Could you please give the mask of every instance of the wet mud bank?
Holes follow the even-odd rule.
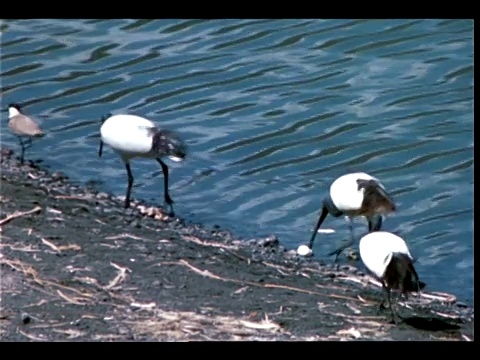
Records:
[[[355,267],[347,265],[323,264],[311,258],[302,258],[281,246],[275,236],[256,239],[241,239],[219,228],[210,229],[185,222],[180,218],[169,218],[162,209],[132,201],[132,208],[125,210],[121,199],[91,188],[76,185],[59,172],[48,171],[30,162],[20,166],[11,149],[1,148],[0,220],[0,338],[4,341],[210,341],[214,340],[267,341],[344,340],[473,340],[474,312],[453,295],[426,291],[398,302],[398,311],[403,320],[400,324],[389,323],[390,311],[376,312],[383,295],[379,283]]]

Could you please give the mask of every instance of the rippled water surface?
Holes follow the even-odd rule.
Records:
[[[51,169],[60,170],[79,182],[102,181],[100,188],[123,197],[126,185],[126,170],[119,157],[108,147],[98,159],[99,125],[101,114],[129,112],[145,116],[165,127],[180,131],[190,147],[188,162],[171,165],[171,195],[176,203],[176,213],[187,220],[231,229],[243,237],[276,233],[287,248],[295,248],[308,241],[330,182],[343,173],[362,170],[380,178],[398,201],[398,212],[385,220],[385,229],[402,233],[418,260],[417,269],[431,290],[451,292],[466,303],[473,303],[473,20],[142,20],[33,20],[1,22],[0,60],[2,105],[16,101],[24,104],[26,113],[36,115],[49,136],[34,143],[26,158],[41,158]],[[138,160],[131,163],[136,182],[132,196],[163,205],[163,178],[156,161]],[[328,217],[323,226],[337,230],[332,234],[319,234],[314,250],[320,259],[349,235],[346,220]],[[1,139],[4,144],[17,148],[17,139],[8,131],[5,112],[1,117]],[[359,236],[366,228],[365,221],[357,220],[354,227]]]

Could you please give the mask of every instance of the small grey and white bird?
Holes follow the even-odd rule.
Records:
[[[18,137],[21,147],[20,161],[22,165],[24,162],[24,158],[25,150],[31,146],[33,137],[43,137],[44,133],[37,123],[30,117],[22,113],[20,105],[16,103],[10,103],[8,106],[9,120],[8,125],[11,131]],[[21,138],[28,138],[25,142]]]
[[[380,305],[379,311],[384,308],[385,300],[388,300],[388,304],[391,310],[392,318],[395,323],[399,321],[391,300],[391,290],[398,290],[405,295],[410,292],[418,292],[425,287],[425,283],[420,281],[414,265],[414,259],[410,252],[406,243],[401,237],[392,233],[385,231],[377,231],[368,233],[361,238],[359,244],[359,250],[361,259],[365,266],[376,278],[382,282],[382,286],[385,293],[385,297]]]
[[[186,146],[177,134],[171,131],[157,127],[153,122],[140,116],[124,114],[102,117],[102,124],[100,130],[101,138],[98,156],[102,157],[103,143],[108,144],[121,158],[125,164],[128,178],[127,188],[124,207],[127,208],[130,206],[130,196],[134,178],[130,166],[130,160],[134,158],[153,158],[159,163],[162,169],[164,177],[164,199],[170,208],[170,216],[174,216],[173,203],[174,203],[169,194],[168,184],[169,180],[169,171],[167,165],[161,158],[165,156],[176,162],[184,161],[186,154]]]
[[[376,178],[363,172],[356,172],[343,175],[337,178],[330,186],[329,193],[327,197],[323,200],[321,213],[311,237],[308,247],[313,251],[313,247],[314,241],[320,227],[329,213],[332,217],[347,216],[350,221],[350,230],[351,238],[349,243],[328,254],[330,255],[336,255],[335,261],[343,250],[354,243],[353,230],[353,218],[363,216],[368,220],[368,231],[379,231],[382,225],[382,216],[390,213],[396,211],[396,205],[394,201],[387,192],[383,184]]]

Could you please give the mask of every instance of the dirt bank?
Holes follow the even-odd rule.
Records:
[[[324,265],[310,258],[305,259],[285,250],[273,236],[259,239],[240,239],[220,229],[208,229],[165,216],[161,210],[137,203],[135,209],[123,210],[121,199],[84,187],[74,185],[59,172],[49,172],[31,163],[20,167],[11,150],[3,148],[1,163],[0,224],[1,228],[0,261],[1,266],[0,335],[4,341],[116,341],[297,340],[473,340],[473,309],[457,301],[453,295],[426,292],[399,302],[399,311],[404,321],[398,325],[388,323],[388,310],[376,315],[382,292],[377,282],[352,266]]]

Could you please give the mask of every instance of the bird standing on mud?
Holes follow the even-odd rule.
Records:
[[[9,120],[8,125],[10,129],[18,138],[21,146],[20,163],[23,164],[24,162],[24,155],[27,148],[31,147],[32,141],[32,137],[44,137],[44,132],[40,128],[38,124],[30,117],[22,114],[20,105],[15,103],[8,104]],[[25,142],[21,139],[25,137],[28,139]]]
[[[405,296],[409,292],[418,292],[425,287],[425,283],[421,282],[413,264],[414,259],[410,252],[406,243],[402,238],[392,233],[384,231],[375,231],[367,234],[360,239],[359,247],[360,255],[362,261],[368,270],[378,279],[382,282],[382,286],[385,292],[385,297],[380,306],[379,310],[384,309],[385,300],[388,300],[388,304],[390,308],[393,322],[398,323],[398,317],[391,300],[391,289],[400,290]]]
[[[343,215],[349,217],[351,238],[349,243],[340,247],[328,255],[336,255],[335,261],[343,250],[354,243],[353,230],[353,217],[365,216],[368,219],[368,231],[377,231],[381,229],[383,215],[396,211],[396,207],[395,203],[377,178],[362,172],[356,172],[343,175],[336,179],[331,185],[329,191],[329,195],[324,199],[321,213],[309,243],[308,248],[313,252],[313,246],[316,235],[320,227],[328,214],[334,217],[338,217]]]
[[[102,155],[103,143],[108,144],[113,150],[119,154],[125,164],[128,178],[127,188],[124,207],[127,208],[130,206],[130,196],[134,178],[130,166],[130,160],[137,157],[144,158],[154,158],[160,165],[162,169],[164,177],[164,199],[170,208],[170,216],[174,216],[173,203],[168,191],[169,172],[168,167],[160,157],[166,156],[176,162],[184,161],[186,154],[186,146],[182,140],[173,132],[168,130],[158,128],[153,122],[140,116],[120,114],[108,117],[102,117],[102,124],[100,129],[101,137],[99,152],[99,158]]]

